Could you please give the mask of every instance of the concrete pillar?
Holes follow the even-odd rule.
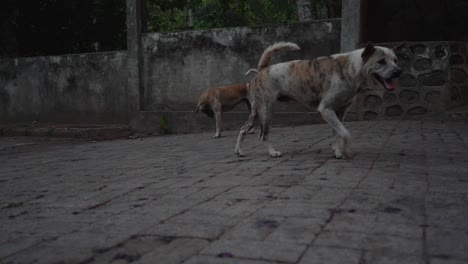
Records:
[[[364,7],[365,1],[361,0],[342,0],[342,15],[341,38],[341,52],[347,52],[356,49],[358,45],[361,40],[362,33],[361,31],[364,12]]]
[[[130,123],[131,124],[133,119],[137,116],[142,109],[143,95],[143,89],[141,75],[141,66],[142,62],[141,55],[141,35],[143,27],[142,22],[144,4],[144,0],[126,0],[127,31],[127,67],[128,71],[127,92],[128,107]]]

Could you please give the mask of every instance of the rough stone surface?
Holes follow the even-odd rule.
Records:
[[[404,112],[401,106],[399,105],[394,105],[386,108],[385,114],[390,117],[401,116],[403,113]]]
[[[401,102],[405,104],[412,104],[417,102],[418,100],[419,102],[419,93],[415,91],[409,90],[403,90],[399,95]]]
[[[370,108],[374,108],[382,103],[382,99],[379,96],[375,95],[369,95],[365,98],[364,105],[365,107]]]
[[[442,59],[446,57],[447,56],[448,56],[446,49],[445,50],[444,46],[440,45],[435,48],[434,55],[436,59]]]
[[[455,42],[451,45],[450,46],[450,50],[455,53],[465,53],[466,51],[466,45],[465,47],[464,43],[459,42]]]
[[[367,111],[364,115],[364,119],[367,120],[373,120],[377,118],[378,116],[378,114],[376,112],[372,111]]]
[[[404,52],[401,51],[397,53],[398,64],[401,68],[403,70],[409,71],[412,65],[411,63],[412,61],[412,54],[409,52],[408,51]]]
[[[400,86],[407,87],[412,87],[417,85],[417,81],[416,77],[413,76],[409,74],[406,74],[401,77],[400,76],[399,82],[398,82]]]
[[[417,55],[420,55],[425,53],[427,48],[426,46],[421,44],[419,44],[412,46],[411,49],[412,52]]]
[[[428,92],[425,97],[426,102],[431,103],[439,103],[441,98],[441,93],[439,92]]]
[[[419,106],[411,108],[408,110],[408,114],[411,115],[423,115],[427,113],[428,112],[426,108]]]
[[[396,121],[370,121],[345,123],[353,137],[353,157],[345,160],[332,159],[330,127],[320,125],[273,129],[270,140],[285,155],[276,159],[270,158],[256,136],[248,136],[245,142],[246,157],[240,158],[233,155],[236,132],[227,132],[225,137],[215,140],[207,133],[91,143],[80,141],[22,138],[0,138],[0,232],[0,263],[184,263],[193,264],[244,263],[248,264],[299,263],[466,263],[468,259],[468,175],[468,124],[464,122]]]
[[[450,58],[450,64],[457,65],[464,64],[464,60],[462,56],[458,55],[452,55]]]
[[[425,71],[431,68],[432,64],[432,61],[429,59],[427,59],[423,58],[425,59],[420,59],[415,62],[414,64],[414,68],[418,71]]]
[[[433,71],[433,72],[425,74],[420,75],[419,77],[420,83],[426,86],[441,86],[445,84],[446,82],[446,74],[442,71]]]
[[[389,93],[385,93],[384,97],[383,98],[384,102],[387,103],[392,103],[396,101],[397,100],[397,96],[395,94]]]
[[[462,69],[452,69],[450,70],[451,76],[451,80],[452,80],[457,83],[464,83],[467,81],[467,77],[468,77],[466,72]]]

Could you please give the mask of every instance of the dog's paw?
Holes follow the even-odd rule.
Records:
[[[250,134],[254,134],[254,132],[255,134],[254,129],[249,130],[247,133]]]
[[[352,152],[350,151],[346,151],[342,152],[338,150],[335,150],[334,158],[335,157],[337,159],[347,159],[352,157]]]
[[[217,134],[211,137],[214,139],[219,138],[222,136],[219,134]]]
[[[282,155],[282,153],[278,151],[273,151],[269,153],[272,158],[281,157]]]
[[[244,157],[246,155],[242,152],[244,151],[242,151],[238,148],[236,148],[234,152],[234,154],[240,157]]]
[[[334,148],[334,157],[337,159],[344,159],[345,157],[345,156],[338,148]]]

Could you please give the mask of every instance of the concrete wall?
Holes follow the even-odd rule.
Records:
[[[142,85],[138,87],[138,108],[131,110],[135,117],[129,118],[129,94],[127,90],[129,66],[128,53],[123,51],[73,55],[7,59],[0,59],[0,123],[19,122],[52,122],[109,124],[114,123],[126,124],[130,121],[131,126],[137,130],[156,132],[164,126],[174,132],[186,132],[214,129],[214,122],[203,115],[194,116],[191,112],[200,93],[211,87],[248,81],[251,77],[244,76],[245,71],[256,66],[263,50],[269,45],[278,41],[290,41],[298,43],[303,48],[299,51],[280,52],[274,58],[273,63],[295,59],[308,59],[340,52],[341,21],[337,19],[285,25],[275,25],[249,28],[243,27],[159,34],[155,33],[142,34],[141,72],[136,74]],[[369,87],[358,99],[352,109],[359,119],[392,118],[422,118],[432,116],[447,117],[447,112],[468,106],[468,42],[412,42],[399,52],[398,57],[405,72],[398,81],[399,87],[395,92],[386,92],[382,87]],[[320,117],[298,104],[292,102],[278,104],[275,125],[286,124],[290,125],[321,122]],[[225,115],[226,127],[238,129],[246,119],[246,107],[242,106]]]
[[[126,51],[111,52],[73,55],[6,59],[0,59],[0,123],[19,122],[30,122],[34,121],[43,122],[89,123],[128,123],[126,84],[127,86]]]
[[[143,55],[144,111],[190,111],[194,110],[196,100],[200,93],[207,89],[212,87],[249,81],[252,76],[247,77],[243,74],[250,68],[255,68],[264,49],[275,42],[284,41],[296,42],[302,49],[297,52],[287,51],[278,53],[274,57],[273,63],[295,59],[308,59],[339,52],[340,44],[340,33],[341,21],[336,19],[285,25],[277,25],[247,28],[248,27],[229,28],[173,33],[156,33],[144,34],[142,39]],[[278,111],[309,111],[296,103],[280,105]]]
[[[378,85],[369,88],[359,97],[357,106],[359,119],[366,120],[380,118],[417,118],[438,117],[443,118],[448,117],[451,111],[457,111],[457,108],[468,106],[468,43],[458,42],[411,42],[397,53],[399,64],[405,72],[398,80],[398,88],[390,93]]]

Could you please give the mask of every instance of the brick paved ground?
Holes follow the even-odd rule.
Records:
[[[233,155],[236,131],[228,131],[222,139],[211,139],[211,133],[146,138],[142,140],[121,140],[96,143],[64,140],[0,139],[0,263],[185,263],[190,264],[233,263],[259,264],[276,263],[468,263],[468,123],[456,122],[387,121],[348,123],[354,138],[354,158],[349,160],[334,160],[330,147],[330,129],[324,125],[273,129],[271,140],[285,156],[271,160],[255,136],[249,136],[245,143],[247,157],[239,158]]]

